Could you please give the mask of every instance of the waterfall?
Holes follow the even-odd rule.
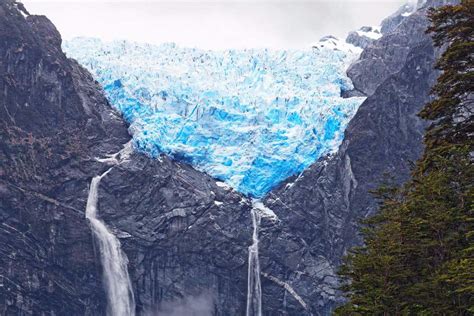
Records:
[[[248,273],[247,305],[246,316],[262,316],[262,304],[261,299],[262,293],[261,286],[260,273],[260,269],[258,253],[258,242],[259,244],[258,236],[259,228],[261,217],[256,207],[254,206],[251,211],[252,220],[253,226],[253,242],[251,246],[249,246]]]
[[[94,235],[98,242],[103,270],[104,279],[107,295],[108,305],[107,314],[111,316],[135,316],[135,304],[133,291],[127,268],[128,260],[125,254],[121,250],[121,246],[119,240],[110,232],[102,221],[97,218],[98,196],[98,190],[101,179],[113,168],[110,168],[101,175],[94,177],[91,182],[89,192],[86,209],[86,217],[89,221]]]

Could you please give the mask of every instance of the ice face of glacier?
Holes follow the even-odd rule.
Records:
[[[345,74],[346,67],[360,52],[354,47],[334,39],[316,44],[311,49],[294,51],[258,49],[213,51],[179,47],[174,44],[164,44],[157,46],[120,41],[108,42],[87,38],[78,38],[64,43],[64,50],[88,69],[102,85],[112,105],[119,110],[130,124],[130,131],[133,136],[135,148],[153,157],[165,154],[187,162],[221,180],[243,193],[255,197],[261,197],[273,187],[286,178],[302,171],[321,156],[335,151],[342,140],[344,129],[364,98],[340,98],[341,91],[352,89],[352,84]]]

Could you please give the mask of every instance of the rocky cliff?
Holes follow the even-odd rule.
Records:
[[[111,166],[97,160],[119,151],[130,139],[126,125],[108,103],[98,85],[86,71],[74,61],[66,58],[60,49],[61,37],[49,20],[42,16],[28,16],[14,1],[1,1],[0,6],[0,219],[0,315],[40,314],[59,315],[105,315],[105,295],[101,277],[102,269],[89,226],[84,214],[90,180]],[[207,309],[221,315],[242,314],[245,309],[247,268],[247,247],[251,242],[252,231],[248,201],[233,191],[217,185],[214,180],[184,164],[175,162],[165,157],[156,160],[134,153],[129,160],[114,168],[102,181],[99,190],[99,214],[107,224],[122,240],[122,245],[128,256],[138,311],[154,314],[159,308],[171,309],[185,301],[196,300]]]
[[[85,69],[61,53],[61,36],[46,17],[30,15],[12,0],[1,0],[0,8],[0,313],[7,315],[39,314],[52,315],[104,315],[106,307],[100,259],[84,212],[91,178],[112,167],[104,158],[119,151],[130,139],[126,126],[104,97],[101,88]],[[423,8],[401,20],[392,31],[367,46],[360,59],[349,71],[358,93],[368,96],[345,133],[345,139],[338,153],[319,161],[297,177],[290,179],[266,196],[264,203],[277,214],[278,220],[263,217],[260,234],[260,259],[262,274],[264,315],[326,315],[338,300],[335,272],[344,252],[358,242],[356,221],[376,211],[376,203],[367,191],[376,187],[387,171],[400,183],[408,178],[410,163],[421,153],[421,139],[425,124],[415,115],[428,99],[429,88],[437,76],[432,66],[437,54],[425,32],[427,9]],[[114,167],[102,180],[99,190],[99,215],[119,239],[129,260],[129,268],[139,314],[150,315],[199,310],[200,315],[241,315],[245,313],[247,282],[248,247],[252,241],[251,203],[248,199],[189,166],[163,156],[156,160],[134,152],[129,159]]]
[[[356,90],[350,93],[361,93],[368,97],[346,129],[343,143],[336,154],[319,161],[298,176],[290,179],[268,195],[265,204],[273,210],[286,226],[278,229],[269,229],[262,234],[264,254],[262,260],[275,271],[280,271],[275,276],[290,281],[295,289],[315,290],[307,297],[319,297],[317,310],[323,314],[328,313],[334,301],[341,299],[334,290],[337,286],[336,271],[343,255],[351,247],[359,243],[358,226],[360,220],[374,213],[377,208],[377,202],[370,192],[386,180],[393,184],[400,184],[408,179],[411,165],[422,153],[422,137],[427,123],[418,118],[417,114],[430,98],[429,92],[438,74],[433,65],[439,53],[434,49],[430,38],[425,32],[428,22],[426,16],[427,8],[437,3],[430,1],[416,11],[400,20],[396,26],[382,37],[366,47],[358,61],[352,65],[348,71]],[[275,259],[269,250],[276,248],[284,254]],[[309,279],[321,281],[317,284],[308,285]]]

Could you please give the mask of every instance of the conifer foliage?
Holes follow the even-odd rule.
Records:
[[[474,212],[473,191],[474,173],[473,162],[474,156],[473,127],[474,93],[474,0],[464,0],[458,5],[430,9],[429,16],[432,26],[426,31],[431,33],[436,46],[446,48],[435,66],[443,72],[432,90],[436,98],[421,111],[420,117],[433,121],[424,138],[425,152],[414,168],[412,179],[401,188],[382,186],[376,193],[381,200],[379,213],[364,222],[362,233],[365,242],[364,246],[353,249],[346,257],[340,271],[343,284],[342,289],[349,301],[335,310],[335,315],[474,315]]]

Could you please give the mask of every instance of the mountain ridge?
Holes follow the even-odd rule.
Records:
[[[84,213],[90,180],[110,167],[107,163],[97,161],[117,152],[130,140],[126,125],[105,98],[101,88],[87,71],[60,52],[61,37],[50,21],[43,17],[25,16],[13,1],[0,1],[0,168],[0,285],[0,307],[5,314],[32,313],[102,315],[106,310],[100,263]],[[391,41],[384,40],[385,35],[368,46],[359,63],[367,66],[353,66],[353,77],[367,78],[367,86],[358,86],[369,95],[349,125],[339,152],[314,164],[299,177],[290,179],[268,194],[263,202],[278,215],[279,221],[262,218],[260,230],[260,254],[264,315],[327,315],[340,300],[335,272],[345,250],[360,241],[357,235],[357,220],[376,211],[376,202],[367,193],[381,181],[384,171],[397,171],[397,182],[407,179],[410,160],[415,160],[421,152],[421,138],[425,125],[415,114],[428,98],[429,90],[438,73],[432,67],[438,52],[433,49],[430,38],[423,32],[426,8],[422,9],[404,18],[391,35]],[[99,190],[99,216],[120,239],[129,260],[129,269],[139,315],[197,302],[207,305],[215,315],[244,314],[246,300],[248,247],[252,242],[251,201],[189,166],[162,156],[155,161],[134,152],[129,161],[113,168],[102,180]],[[407,46],[400,49],[400,64],[393,73],[382,63],[380,72],[371,59],[393,49],[391,42]],[[369,72],[381,73],[381,77],[373,77]]]

